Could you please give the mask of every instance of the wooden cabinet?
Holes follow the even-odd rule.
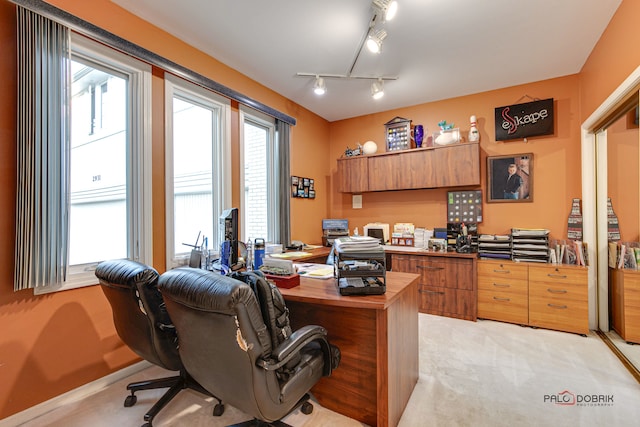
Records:
[[[353,193],[368,192],[368,159],[365,157],[355,157],[353,158],[338,159],[338,164],[339,190],[340,192]]]
[[[480,185],[480,152],[478,143],[462,143],[444,147],[424,148],[372,155],[364,157],[338,159],[339,192],[364,192],[430,188]]]
[[[576,267],[560,265],[547,265],[539,266],[529,265],[529,325],[583,334],[589,334],[588,317],[587,270],[583,267]]]
[[[483,318],[527,325],[529,321],[528,284],[528,266],[511,262],[499,262],[479,260],[478,265],[478,317]]]
[[[517,263],[508,261],[479,260],[478,265],[478,317],[582,334],[589,334],[588,319],[587,268],[563,265]]]
[[[391,253],[391,260],[392,270],[419,274],[420,312],[475,321],[477,314],[476,271],[476,262],[475,253],[471,256],[463,256],[459,254],[448,254],[422,253],[418,254],[400,253]]]
[[[632,343],[640,343],[640,271],[632,270],[628,270],[610,269],[610,300],[611,324],[613,329],[626,341]]]

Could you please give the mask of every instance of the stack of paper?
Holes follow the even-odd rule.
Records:
[[[383,252],[384,250],[380,243],[379,239],[367,236],[351,236],[349,237],[342,237],[334,239],[334,244],[336,251],[341,252]]]
[[[480,259],[511,259],[511,236],[507,235],[490,235],[484,234],[479,236],[478,241],[478,251]]]
[[[543,229],[526,229],[512,228],[512,259],[515,261],[538,262],[545,263],[549,262],[549,242],[548,240],[549,230]]]

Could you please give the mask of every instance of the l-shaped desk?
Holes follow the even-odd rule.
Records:
[[[334,279],[322,280],[302,277],[300,286],[281,290],[287,302],[294,330],[306,324],[319,324],[327,329],[330,342],[340,348],[342,357],[340,365],[329,377],[322,378],[311,391],[320,404],[327,408],[372,426],[397,426],[418,379],[418,274],[386,272],[386,294],[365,296],[340,296]]]

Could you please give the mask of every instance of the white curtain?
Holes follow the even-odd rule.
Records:
[[[70,33],[67,28],[40,15],[18,6],[17,11],[18,47],[17,170],[16,237],[15,258],[14,291],[61,283],[66,279],[68,230],[68,207],[69,105],[68,88],[70,79],[69,56]]]

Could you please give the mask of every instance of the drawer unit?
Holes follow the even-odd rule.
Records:
[[[528,266],[510,262],[490,261],[480,260],[478,264],[478,317],[520,324],[528,325]]]
[[[544,264],[520,263],[509,261],[479,260],[478,265],[478,317],[483,318],[583,334],[589,334],[588,319],[587,269],[583,267]]]
[[[610,297],[612,324],[613,329],[627,342],[640,344],[640,271],[614,269],[610,271],[610,287],[612,294]]]
[[[392,253],[391,263],[393,271],[399,271],[419,274],[420,312],[476,321],[477,303],[476,276],[475,258],[444,254],[422,253],[418,254]]]
[[[588,317],[587,270],[582,268],[552,265],[537,266],[529,265],[529,325],[534,326],[584,334],[589,334]]]

